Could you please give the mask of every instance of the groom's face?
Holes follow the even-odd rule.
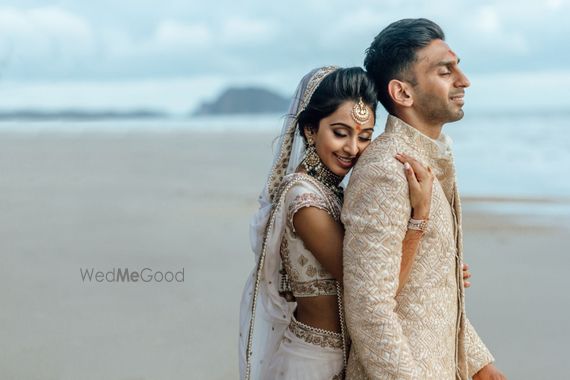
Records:
[[[413,104],[423,118],[430,123],[440,124],[460,120],[464,114],[463,110],[465,89],[471,84],[468,79],[458,66],[459,58],[450,48],[445,41],[437,39],[433,41],[427,46],[417,52],[417,60],[412,70],[415,78],[415,84],[412,88]]]

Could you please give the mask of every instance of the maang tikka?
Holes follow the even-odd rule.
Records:
[[[370,117],[370,112],[368,108],[364,102],[363,101],[361,97],[360,97],[358,101],[354,105],[352,109],[351,115],[355,122],[360,124],[364,124],[369,121]]]

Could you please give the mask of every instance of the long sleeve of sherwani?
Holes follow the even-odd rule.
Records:
[[[482,341],[468,319],[466,318],[465,323],[466,321],[465,327],[466,331],[465,336],[465,342],[469,376],[471,377],[485,366],[493,362],[494,358],[488,349]]]
[[[402,166],[394,158],[394,163],[384,163],[383,167],[375,163],[369,163],[354,170],[346,192],[342,215],[345,231],[343,261],[346,323],[352,340],[353,348],[369,379],[396,380],[419,378],[419,368],[413,357],[395,310],[396,304],[395,297],[398,286],[401,259],[402,245],[410,215],[408,188]]]

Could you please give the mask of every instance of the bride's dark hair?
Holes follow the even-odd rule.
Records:
[[[369,76],[361,67],[354,67],[350,68],[342,68],[338,69],[324,78],[313,94],[309,103],[305,109],[299,114],[298,119],[299,131],[305,140],[304,128],[308,128],[317,131],[320,120],[330,115],[336,111],[343,102],[348,101],[352,101],[356,102],[361,98],[363,102],[371,108],[375,114],[377,106],[377,96],[373,80]]]

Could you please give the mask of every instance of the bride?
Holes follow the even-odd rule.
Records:
[[[259,198],[260,208],[252,220],[251,237],[256,263],[243,292],[240,314],[240,379],[342,379],[346,364],[349,341],[343,319],[342,292],[342,247],[344,231],[340,219],[343,196],[341,183],[372,139],[377,101],[373,82],[361,68],[341,68],[330,66],[316,69],[304,76],[297,88],[284,123],[268,180]],[[404,287],[429,217],[433,177],[431,171],[409,156],[399,155],[394,158],[403,163],[403,174],[408,180],[412,216],[403,244],[399,288]],[[464,267],[464,280],[471,275]]]

